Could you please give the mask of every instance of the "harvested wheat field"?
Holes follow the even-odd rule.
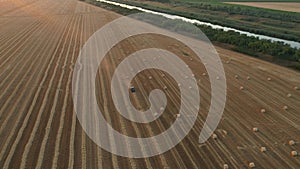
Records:
[[[227,80],[227,100],[225,110],[221,121],[214,135],[205,144],[198,144],[198,137],[206,117],[210,103],[210,84],[204,65],[198,62],[194,55],[182,55],[192,53],[181,44],[168,39],[157,36],[144,35],[149,37],[136,36],[123,41],[112,49],[110,53],[105,57],[104,68],[99,71],[96,81],[98,100],[103,104],[99,104],[107,121],[119,132],[134,137],[148,137],[160,133],[170,126],[175,119],[179,103],[178,88],[170,76],[156,70],[147,70],[140,73],[132,82],[137,90],[136,95],[131,97],[131,101],[139,110],[148,108],[147,96],[152,89],[157,88],[165,89],[168,100],[167,108],[161,117],[148,125],[130,122],[117,113],[110,97],[110,81],[114,70],[122,60],[130,53],[146,47],[158,47],[170,50],[179,56],[192,69],[199,86],[201,95],[201,103],[198,118],[193,128],[189,133],[177,146],[163,154],[148,158],[127,158],[114,155],[100,148],[86,135],[77,119],[73,108],[72,93],[72,75],[75,62],[83,45],[92,34],[107,23],[121,16],[112,12],[74,0],[6,0],[0,2],[0,168],[6,169],[23,168],[106,168],[119,168],[123,169],[132,168],[167,168],[171,169],[182,168],[246,168],[250,167],[263,168],[300,168],[300,162],[300,130],[300,73],[289,69],[221,48],[216,48],[223,62]],[[117,144],[119,140],[110,140],[111,143]]]
[[[228,2],[229,4],[233,4],[249,6],[257,7],[262,8],[266,8],[270,9],[286,11],[295,12],[300,12],[300,3],[298,2],[292,3],[294,2]]]

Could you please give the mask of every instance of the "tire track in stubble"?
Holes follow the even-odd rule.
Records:
[[[102,166],[103,162],[102,155],[102,150],[97,144],[96,148],[97,150],[96,154],[98,158],[97,163],[97,167],[95,168],[103,168]],[[92,23],[92,29],[93,27],[92,32],[98,31],[96,30],[100,29],[97,27],[95,23],[96,19],[94,15],[94,14],[89,15],[91,16],[93,21],[92,21],[91,25]],[[100,132],[97,132],[96,136],[97,134],[97,137],[101,138],[100,137]],[[95,46],[98,46],[97,40],[96,43],[97,45]],[[97,50],[97,56],[99,55]],[[95,126],[98,128],[99,128],[99,126]],[[98,124],[97,122],[96,124]],[[96,82],[96,79],[95,80]]]
[[[3,104],[0,109],[0,112],[2,112],[10,106],[14,106],[10,104],[12,101],[13,97],[18,90],[14,90],[12,93],[9,89],[13,88],[13,83],[18,83],[15,85],[17,89],[21,90],[22,83],[21,83],[31,71],[34,67],[35,64],[30,59],[26,59],[23,63],[21,59],[18,64],[15,65],[13,69],[9,74],[4,77],[6,77],[3,81],[3,83],[7,82],[11,82],[6,85],[6,89],[4,83],[2,87],[4,91],[0,96],[0,98],[5,98],[4,96],[9,96],[8,98],[6,97],[5,101],[1,103],[3,103]],[[2,128],[6,125],[12,114],[8,114],[8,112],[5,112],[0,115],[2,123],[1,122],[1,127],[0,131],[2,131]],[[33,52],[38,52],[39,48],[38,47],[40,46],[36,46],[32,45],[28,51],[22,54],[26,56],[29,54],[36,54]],[[19,71],[25,69],[29,63],[31,63],[30,64],[29,68],[24,71]],[[22,98],[18,97],[15,101],[16,102],[20,100]],[[14,79],[8,80],[8,79],[12,77],[14,77]],[[38,57],[38,53],[35,57],[39,59]],[[38,43],[37,45],[43,45],[39,43]],[[46,44],[50,41],[47,41],[46,43]]]
[[[12,131],[14,131],[15,132],[10,132],[10,134],[6,140],[5,145],[4,147],[8,148],[9,147],[11,146],[7,146],[12,142],[10,141],[15,133],[16,129],[17,126],[23,123],[20,123],[21,119],[23,116],[20,115],[22,114],[18,114],[17,121],[17,123],[13,123],[16,125],[14,126],[12,126]],[[5,129],[2,127],[9,127],[6,124],[8,120],[8,118],[6,118],[6,121],[4,123],[1,127],[1,133],[3,133],[3,129]],[[29,81],[30,83],[31,79],[35,77],[36,78],[35,76],[31,76],[31,77],[26,84],[24,84],[23,88],[26,88],[26,85],[29,86]],[[2,149],[1,154],[0,156],[3,157],[3,156],[6,151],[6,149]],[[32,70],[34,67],[35,68],[32,63],[28,70],[30,70],[28,71]],[[29,87],[29,89],[36,90],[36,88],[39,88],[35,86],[33,87]],[[19,99],[17,101],[22,99],[23,97],[19,97]],[[40,74],[39,71],[36,71],[36,73]],[[23,93],[23,96],[25,96],[26,93]],[[47,41],[45,45],[47,45],[48,42]],[[45,62],[43,66],[47,65],[45,64]],[[28,102],[29,102],[32,100],[30,99]],[[19,85],[21,85],[21,80],[20,83]],[[28,104],[23,105],[25,106]],[[25,109],[25,108],[26,107],[22,108]],[[38,47],[40,46],[35,46]],[[37,54],[36,56],[38,56]],[[31,68],[32,66],[33,68]],[[31,95],[30,97],[32,97]],[[9,124],[11,124],[10,122]]]
[[[123,118],[119,118],[119,116],[117,116],[112,118],[116,120],[115,121],[114,125],[119,124],[122,131],[123,132],[127,135],[128,135],[127,129],[128,131],[128,126],[126,126]],[[134,132],[137,137],[141,137],[142,135],[137,127],[134,123],[131,123],[131,127],[133,128]],[[132,168],[141,168],[141,166],[135,161],[137,160],[130,160],[130,163],[129,163]],[[144,168],[152,168],[152,166],[148,158],[144,158],[146,159],[143,159],[145,166],[142,167]],[[115,61],[116,58],[112,58],[111,56],[110,60],[114,69],[117,67],[117,63]],[[107,72],[108,81],[109,80],[111,80],[113,75],[109,72]],[[125,101],[125,105],[126,103],[129,105],[130,105],[130,101],[126,100]],[[129,152],[132,147],[129,147],[129,145],[127,145],[127,149]],[[124,55],[125,53],[122,54],[121,51],[116,51],[120,54],[118,55]],[[129,93],[122,93],[122,96],[124,96]],[[129,112],[129,116],[132,116],[131,112]],[[118,78],[118,81],[122,81],[123,80]],[[112,102],[112,106],[114,106],[113,104]],[[110,87],[109,85],[106,86]],[[124,92],[126,91],[121,91]],[[111,84],[110,82],[109,84]],[[110,90],[109,88],[108,90]],[[140,148],[142,148],[141,146]],[[120,123],[117,123],[118,122]]]
[[[63,130],[64,120],[66,112],[67,102],[71,96],[69,91],[70,91],[72,75],[73,75],[73,70],[72,72],[70,68],[70,71],[68,75],[68,79],[66,85],[65,97],[64,99],[62,111],[63,112],[59,121],[60,123],[59,127],[58,134],[57,138],[55,144],[55,151],[54,158],[52,164],[54,164],[55,165],[51,167],[53,168],[57,168],[58,166],[58,160],[60,152],[61,151],[59,151],[61,143],[60,145]],[[76,38],[74,38],[73,52],[71,56],[71,66],[74,62],[75,58],[77,58],[76,55],[77,54],[75,48],[76,50],[78,39],[78,34],[80,34],[79,28],[76,29],[75,28],[73,33],[74,33],[76,32],[76,36],[71,36]],[[77,27],[79,27],[82,22],[82,18],[79,14],[79,16],[76,15],[77,19],[78,17],[78,22],[74,25]],[[60,80],[61,83],[62,79],[62,77]],[[66,52],[69,53],[69,52],[70,51]],[[65,64],[66,66],[66,61]],[[67,59],[66,60],[67,62]]]
[[[32,148],[33,141],[37,132],[37,131],[40,127],[41,118],[43,113],[41,112],[45,112],[46,104],[49,104],[48,97],[54,81],[55,76],[57,75],[59,75],[61,79],[63,76],[63,74],[58,74],[58,70],[59,64],[56,64],[55,68],[49,83],[44,99],[41,106],[36,120],[35,121],[34,126],[29,139],[26,145],[22,156],[21,167],[25,166],[26,164],[26,160],[28,156],[31,146]],[[66,60],[69,58],[67,57],[64,58],[63,52],[64,52],[69,39],[67,38],[71,35],[72,25],[74,22],[75,21],[71,20],[66,28],[67,28],[67,33],[66,33],[64,41],[62,45],[62,49],[60,49],[60,53],[58,54],[58,58],[59,58],[57,63],[60,63],[60,61]],[[55,90],[55,94],[53,102],[52,109],[49,113],[50,113],[50,119],[52,119],[54,114],[55,114],[55,111],[54,111],[57,103],[58,95],[60,91],[61,90]],[[46,127],[46,134],[50,133],[49,132]],[[60,87],[59,84],[58,87]]]
[[[13,68],[12,69],[9,73],[7,73],[8,69],[12,66],[10,65],[6,65],[6,67],[5,71],[1,71],[0,78],[0,80],[1,90],[6,91],[9,86],[10,88],[11,84],[15,81],[8,81],[8,78],[14,73],[16,74],[17,71],[19,71],[21,65],[21,68],[24,67],[24,63],[23,59],[18,59],[20,60],[15,59],[14,58],[15,62],[17,60],[17,63],[15,63]],[[21,53],[18,55],[16,56],[21,56],[25,57],[27,53],[28,54],[31,54],[32,52],[33,51],[28,51],[22,54]],[[40,23],[32,32],[28,33],[31,34],[35,32],[37,33],[38,29],[37,31],[38,26],[42,26],[41,25]],[[34,46],[30,46],[28,47],[30,50],[34,49]],[[4,91],[2,94],[1,92],[0,98],[2,98],[5,93]],[[11,57],[15,56],[12,54],[8,56]],[[29,60],[25,60],[25,63],[29,62],[27,61]],[[24,40],[25,41],[23,45],[24,45],[26,41]],[[29,34],[29,36],[27,38],[31,36]],[[37,49],[33,50],[36,51]],[[5,54],[2,55],[5,56]],[[40,45],[42,44],[37,44]],[[6,54],[8,54],[7,52]],[[21,71],[20,73],[22,73]],[[17,40],[17,37],[16,38]]]
[[[50,116],[47,123],[46,128],[45,134],[42,141],[41,146],[38,157],[36,168],[42,168],[42,164],[45,154],[44,156],[46,145],[47,141],[48,142],[50,131],[51,133],[51,127],[54,119],[54,115],[57,113],[56,111],[58,100],[59,95],[60,91],[58,90],[56,90],[55,98],[54,99],[54,103],[50,112]],[[55,146],[54,157],[52,162],[53,168],[57,167],[57,157],[59,146],[61,135],[62,126],[63,122],[59,122],[60,125],[59,126],[58,136],[56,139]],[[64,119],[65,113],[65,109],[67,105],[66,101],[68,98],[68,92],[66,91],[70,90],[67,88],[65,92],[66,93],[64,97],[62,112],[61,117],[59,121],[61,121]],[[62,84],[62,80],[64,76],[65,72],[65,70],[63,69],[58,83],[58,88],[61,88]],[[72,39],[75,38],[76,40],[76,37],[74,35],[75,29],[73,29],[73,30],[70,37],[71,37],[70,41],[72,42]],[[72,43],[70,43],[66,52],[68,55],[70,52],[70,50]],[[68,57],[65,57],[65,60],[63,66],[67,65]],[[69,86],[69,81],[70,77],[68,77],[67,86]],[[74,51],[73,54],[71,57],[73,60],[74,55]],[[64,53],[59,54],[62,56],[63,54]],[[76,26],[76,22],[75,20],[75,24]]]
[[[17,58],[15,58],[15,55],[19,49],[20,49],[26,45],[28,44],[26,42],[30,40],[30,38],[34,32],[35,32],[39,29],[38,28],[43,24],[36,21],[34,23],[24,28],[25,29],[20,31],[22,32],[16,34],[12,37],[8,37],[8,41],[5,41],[5,43],[1,45],[4,47],[6,46],[3,46],[7,44],[6,48],[0,51],[0,60],[1,62],[0,67],[2,67],[12,58],[14,58],[15,59],[11,61],[13,62],[17,60]],[[4,58],[8,53],[12,53],[11,54]]]
[[[16,147],[20,140],[22,136],[23,132],[28,124],[29,119],[34,108],[34,104],[33,103],[30,107],[28,112],[25,118],[23,124],[22,122],[22,126],[19,131],[12,147],[12,150],[10,152],[10,159],[7,161],[10,161],[14,151],[15,151]],[[46,72],[49,72],[51,69],[52,62],[57,58],[53,57],[52,58],[45,72],[45,74],[49,74]],[[39,87],[38,90],[35,95],[33,100],[34,100],[35,103],[40,93],[42,89],[43,88]],[[46,75],[45,75],[40,84],[43,85],[47,77]],[[57,45],[56,52],[53,53],[56,53],[58,49],[58,47]],[[47,89],[48,93],[49,93],[50,88]],[[63,36],[59,43],[60,44],[63,38]],[[6,164],[7,166],[9,162],[6,162]],[[66,29],[67,31],[67,26]],[[43,97],[46,98],[48,97]],[[41,115],[40,113],[39,115]]]
[[[168,90],[177,96],[177,99],[181,98],[180,97],[178,93],[176,94],[176,89],[173,83],[168,79],[167,78],[165,79],[166,83],[162,81],[162,79],[161,75],[157,72],[150,70],[149,75],[150,73],[161,87],[166,86],[168,86]],[[181,156],[179,155],[177,151],[173,152],[171,152],[175,159],[177,159],[174,161],[181,161],[181,163],[179,166],[182,167],[184,166],[182,161],[181,160]],[[160,120],[159,122],[156,122],[160,130],[161,131],[165,131],[166,129],[164,125],[163,125]],[[179,145],[183,148],[185,153],[189,156],[189,159],[192,159],[192,157],[190,157],[190,153],[187,149],[183,144],[179,143]],[[174,97],[172,100],[172,97],[170,101],[174,103],[175,105],[177,102],[177,101]],[[197,167],[195,163],[191,160],[192,164],[193,164],[194,168]],[[150,135],[152,135],[154,134],[150,131],[153,129],[149,128],[148,127],[148,131],[153,134]],[[165,161],[165,165],[164,163],[163,166],[167,166],[166,165],[166,160],[163,161]],[[146,99],[146,95],[144,92],[144,96]],[[195,140],[190,141],[193,142],[195,142]],[[139,101],[137,100],[136,100],[137,102]],[[167,118],[166,120],[168,121]],[[176,66],[175,64],[174,66]],[[182,78],[184,78],[183,76]],[[142,90],[141,92],[143,92]],[[151,44],[150,45],[151,47]],[[162,58],[163,60],[163,57]]]
[[[74,158],[75,140],[75,135],[76,123],[77,123],[76,119],[77,119],[76,113],[77,112],[73,111],[71,125],[71,131],[69,148],[69,154],[68,159],[69,157],[68,168],[70,169],[74,168]],[[86,17],[82,16],[82,21],[80,27],[80,35],[78,39],[79,39],[79,46],[82,47],[83,45],[83,37],[85,18]],[[72,67],[72,71],[73,73],[73,69]],[[77,90],[76,88],[75,91]]]

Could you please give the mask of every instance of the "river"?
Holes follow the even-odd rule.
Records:
[[[170,14],[158,12],[142,8],[143,7],[140,7],[129,5],[116,2],[104,0],[97,0],[97,1],[113,5],[118,6],[129,9],[135,9],[144,12],[158,15],[171,19],[178,19],[194,24],[204,25],[212,27],[214,29],[220,29],[226,31],[231,31],[238,32],[238,33],[253,37],[258,37],[256,38],[270,40],[274,42],[282,42],[289,45],[294,48],[300,48],[300,44],[299,42],[282,39],[268,36],[257,34],[232,28],[214,24],[206,22],[203,22],[195,19],[191,19],[184,17]]]

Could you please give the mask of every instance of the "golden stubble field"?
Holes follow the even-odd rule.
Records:
[[[296,86],[300,87],[300,73],[289,69],[221,48],[216,48],[224,64],[227,80],[227,101],[224,114],[216,131],[217,139],[210,138],[205,144],[198,145],[198,137],[210,104],[210,83],[204,67],[201,63],[196,62],[193,55],[183,57],[183,53],[188,53],[188,49],[167,39],[161,39],[155,36],[145,37],[136,37],[124,41],[105,58],[106,69],[99,70],[96,83],[99,89],[97,94],[99,101],[105,101],[108,108],[104,115],[115,129],[122,133],[132,136],[150,136],[164,131],[174,120],[173,116],[178,106],[178,89],[170,77],[161,78],[161,72],[154,70],[143,71],[133,82],[138,88],[137,94],[131,100],[136,107],[142,108],[147,105],[147,93],[154,88],[168,87],[169,104],[163,116],[149,125],[142,125],[131,122],[125,119],[116,112],[109,95],[109,89],[112,72],[122,60],[130,53],[145,47],[158,47],[170,50],[179,56],[188,64],[195,74],[201,94],[201,107],[198,118],[194,127],[183,141],[171,150],[155,157],[140,159],[127,158],[114,155],[100,148],[84,133],[73,109],[72,92],[72,76],[74,65],[81,49],[85,42],[91,35],[105,24],[120,16],[112,12],[95,7],[76,0],[7,0],[0,3],[0,168],[8,169],[15,168],[120,168],[171,168],[222,168],[226,162],[230,168],[247,168],[250,162],[254,162],[257,168],[297,168],[300,164],[300,158],[290,156],[291,151],[300,151],[300,90],[296,90]],[[294,140],[296,145],[289,145],[289,140]],[[266,147],[267,152],[261,152],[261,147]],[[255,127],[259,128],[259,132],[252,132]],[[118,139],[109,141],[118,144]],[[154,77],[150,81],[149,76]],[[260,111],[265,108],[265,112]]]

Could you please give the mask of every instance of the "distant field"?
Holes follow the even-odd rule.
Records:
[[[229,2],[299,2],[299,0],[219,0],[217,1],[221,1],[226,2],[224,1]],[[197,0],[193,0],[195,1]]]
[[[250,6],[262,8],[266,8],[278,10],[288,11],[295,12],[299,12],[300,14],[300,3],[295,3],[277,2],[228,2],[226,3],[232,4],[236,4]]]

